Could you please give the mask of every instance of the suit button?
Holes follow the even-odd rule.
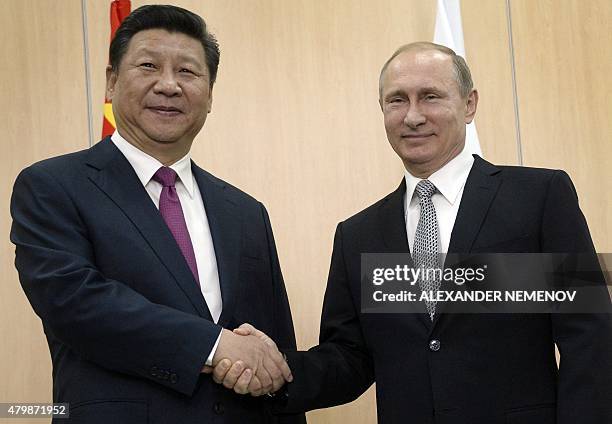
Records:
[[[439,340],[435,339],[429,342],[429,349],[432,351],[439,351],[441,346],[441,344]]]
[[[222,415],[224,412],[224,408],[221,402],[216,402],[213,407],[214,412],[218,415]]]

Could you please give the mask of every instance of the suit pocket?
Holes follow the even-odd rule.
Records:
[[[107,399],[105,400],[96,400],[74,403],[70,405],[70,418],[66,423],[75,424],[144,424],[148,423],[148,409],[146,400]]]
[[[556,424],[556,404],[541,404],[539,405],[535,405],[512,409],[506,412],[506,424]]]

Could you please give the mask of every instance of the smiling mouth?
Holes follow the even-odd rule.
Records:
[[[414,140],[419,140],[424,139],[430,137],[434,135],[433,133],[428,133],[426,134],[411,134],[401,135],[401,138],[405,139]]]
[[[161,116],[175,116],[180,114],[183,112],[179,109],[174,107],[162,106],[151,106],[153,107],[148,107],[149,110]]]

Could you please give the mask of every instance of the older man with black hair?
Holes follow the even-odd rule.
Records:
[[[296,348],[291,316],[268,215],[261,203],[198,167],[190,158],[189,149],[211,110],[213,89],[219,61],[219,47],[203,20],[192,12],[174,6],[143,6],[124,19],[111,44],[106,97],[111,98],[118,131],[87,150],[38,162],[22,171],[15,183],[11,206],[13,220],[11,239],[16,246],[16,262],[21,284],[36,313],[41,317],[53,361],[53,401],[70,403],[70,422],[91,424],[128,423],[304,423],[304,414],[281,418],[268,414],[264,398],[237,395],[213,383],[212,376],[202,372],[217,364],[222,357],[230,359],[256,383],[255,394],[277,391],[292,375],[280,352],[254,336],[246,338],[228,331],[244,321],[252,322],[274,337],[281,348]]]

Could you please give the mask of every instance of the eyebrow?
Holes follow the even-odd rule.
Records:
[[[395,91],[390,92],[384,96],[384,100],[386,100],[392,97],[397,96],[404,96],[405,98],[405,93],[404,91],[400,89],[393,90]]]

